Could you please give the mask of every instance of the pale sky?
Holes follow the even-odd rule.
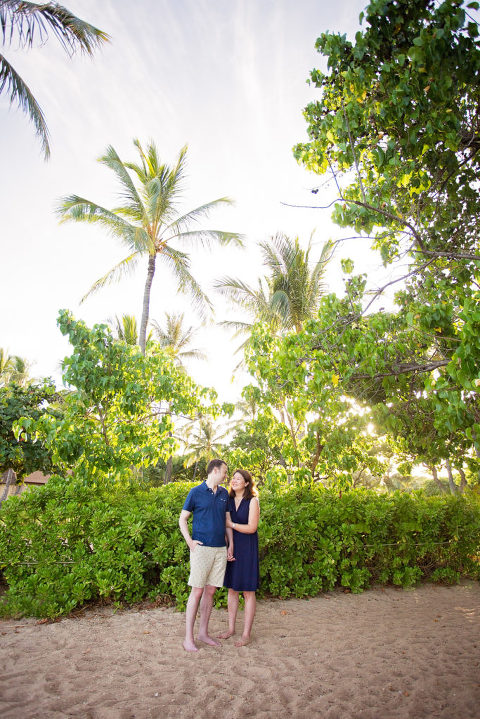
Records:
[[[255,243],[281,231],[300,238],[305,246],[313,229],[319,254],[323,241],[353,234],[330,224],[330,211],[287,208],[280,203],[325,204],[334,196],[330,190],[312,196],[309,190],[324,180],[302,170],[293,159],[292,145],[307,138],[302,110],[318,93],[305,83],[312,67],[325,67],[325,60],[314,50],[315,39],[326,29],[354,35],[365,0],[195,0],[65,0],[70,10],[110,34],[112,40],[91,59],[75,56],[70,60],[53,37],[43,47],[29,52],[6,48],[4,53],[33,91],[46,116],[51,136],[52,157],[46,164],[41,157],[40,144],[26,116],[9,106],[4,94],[0,99],[1,215],[0,346],[33,362],[32,375],[60,377],[59,364],[70,348],[55,325],[59,308],[67,308],[91,325],[126,312],[140,317],[147,260],[130,279],[102,291],[80,306],[78,302],[93,282],[127,254],[119,243],[92,225],[58,224],[52,210],[61,195],[78,194],[108,206],[116,205],[114,174],[95,161],[111,143],[125,161],[137,158],[131,139],[155,140],[162,160],[173,162],[184,143],[189,146],[184,210],[226,195],[236,200],[235,207],[213,213],[204,227],[242,232],[246,237],[246,249],[192,250],[192,270],[216,305],[216,320],[238,317],[211,288],[215,279],[228,274],[253,284],[263,273]],[[245,377],[231,381],[232,370],[240,358],[233,353],[237,345],[224,330],[212,327],[202,330],[197,342],[209,355],[208,363],[193,362],[189,368],[196,381],[217,388],[221,401],[236,401]],[[151,317],[162,323],[165,311],[185,311],[189,325],[200,323],[158,262],[151,300]],[[374,274],[381,261],[367,252],[367,241],[345,243],[332,261],[328,274],[328,289],[342,293],[340,256],[353,257],[357,270]]]

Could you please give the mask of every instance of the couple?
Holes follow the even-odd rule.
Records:
[[[245,470],[236,470],[231,479],[229,491],[219,485],[226,480],[228,467],[223,460],[214,459],[207,465],[207,480],[190,491],[184,504],[179,520],[180,530],[190,549],[190,576],[188,582],[191,590],[186,609],[186,634],[183,646],[186,651],[193,652],[198,651],[194,641],[193,630],[199,604],[200,612],[199,640],[211,646],[219,646],[220,642],[208,635],[208,625],[213,603],[213,598],[216,588],[222,586],[228,587],[228,630],[219,635],[218,639],[227,639],[235,633],[235,624],[239,601],[239,591],[243,592],[245,601],[245,617],[242,637],[234,645],[241,646],[248,645],[256,607],[255,592],[259,585],[258,540],[257,529],[259,517],[259,506],[256,487],[250,473]],[[189,533],[187,521],[193,512],[192,537]]]

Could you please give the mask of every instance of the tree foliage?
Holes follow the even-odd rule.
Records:
[[[40,437],[52,451],[54,460],[61,468],[74,470],[76,474],[89,482],[107,478],[114,478],[121,472],[133,467],[138,469],[153,465],[160,459],[166,459],[176,449],[171,414],[192,416],[202,409],[205,413],[215,410],[214,395],[209,391],[198,388],[186,374],[178,369],[169,354],[153,346],[143,356],[138,347],[115,340],[106,325],[95,325],[91,330],[83,322],[75,320],[69,312],[61,311],[58,322],[61,332],[68,337],[73,349],[72,355],[63,361],[63,378],[66,385],[73,389],[65,396],[62,417],[42,416],[37,420],[25,418],[18,423],[20,437]]]
[[[371,313],[373,300],[361,296],[335,325],[342,341],[359,333],[356,349],[341,374],[342,383],[356,396],[382,406],[376,417],[408,440],[413,452],[445,458],[466,455],[472,462],[480,452],[480,418],[478,399],[480,357],[479,332],[480,303],[479,248],[479,150],[480,50],[478,26],[471,12],[478,10],[478,4],[451,0],[438,3],[421,0],[373,0],[362,15],[368,26],[350,42],[346,37],[325,32],[317,41],[317,49],[327,57],[328,72],[312,71],[311,78],[321,97],[305,109],[310,140],[294,148],[297,159],[319,175],[331,171],[339,195],[332,215],[337,223],[373,237],[372,248],[379,250],[386,265],[406,260],[409,266],[402,278],[404,287],[397,295],[395,311]],[[306,353],[312,360],[320,350],[331,351],[333,345],[324,332]],[[375,293],[378,298],[389,283]]]
[[[47,449],[44,443],[31,437],[16,437],[15,428],[15,423],[23,417],[27,418],[27,422],[36,422],[45,417],[59,417],[59,411],[55,407],[58,396],[53,382],[46,380],[41,383],[31,384],[25,388],[13,382],[0,388],[0,473],[10,468],[14,470],[19,478],[38,470],[49,473],[52,469],[52,458],[51,451]]]

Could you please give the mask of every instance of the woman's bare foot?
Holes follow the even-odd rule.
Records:
[[[217,641],[208,635],[198,635],[198,640],[210,646],[221,646],[221,643]]]
[[[248,645],[250,642],[250,637],[242,637],[234,643],[236,647],[240,647]]]
[[[193,641],[187,641],[186,638],[183,642],[183,647],[185,651],[190,652],[196,652],[199,650],[198,649]]]
[[[233,631],[228,630],[218,635],[217,636],[218,639],[227,639],[234,635],[235,632]]]

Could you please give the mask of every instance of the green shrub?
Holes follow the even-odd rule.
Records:
[[[4,614],[56,617],[84,604],[101,598],[117,602],[132,602],[161,595],[174,600],[179,608],[184,608],[188,595],[188,549],[178,529],[178,517],[191,483],[174,483],[148,490],[131,487],[91,487],[70,478],[53,477],[45,487],[8,500],[0,512],[0,566],[9,587],[0,610]],[[381,495],[369,490],[354,490],[341,494],[304,482],[288,484],[273,476],[262,489],[259,533],[261,564],[261,596],[308,597],[339,585],[358,593],[376,581],[410,587],[422,578],[451,583],[463,576],[479,577],[480,529],[480,505],[477,497],[449,496],[427,497],[421,493]],[[217,592],[217,605],[225,604],[226,592]]]

